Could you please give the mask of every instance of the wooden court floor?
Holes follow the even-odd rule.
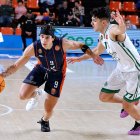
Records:
[[[54,111],[54,114],[50,120],[51,132],[47,133],[40,131],[40,125],[36,122],[42,117],[43,111],[43,99],[41,99],[38,107],[32,111],[28,112],[24,109],[27,101],[21,101],[18,96],[18,92],[22,81],[28,73],[29,69],[25,66],[14,74],[6,78],[6,87],[4,91],[0,95],[0,140],[139,140],[140,136],[131,136],[127,135],[127,131],[132,128],[134,121],[129,117],[122,119],[118,116],[122,105],[115,104],[103,103],[99,101],[98,96],[100,89],[102,85],[105,81],[107,77],[115,67],[115,62],[111,61],[105,61],[105,64],[103,66],[99,66],[95,65],[92,61],[84,61],[84,62],[68,65],[68,72],[60,99]],[[5,69],[9,65],[13,63],[16,59],[0,59],[0,64],[4,65]],[[119,94],[123,95],[123,91]]]

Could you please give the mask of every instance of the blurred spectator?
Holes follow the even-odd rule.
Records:
[[[105,6],[107,5],[108,0],[83,0],[83,5],[85,9],[85,16],[86,14],[85,19],[85,24],[84,22],[85,26],[89,26],[87,27],[91,26],[91,14],[90,13],[93,9],[94,8]]]
[[[80,19],[80,26],[84,25],[83,24],[84,14],[85,16],[84,8],[81,4],[80,0],[76,0],[75,3],[75,7],[73,8],[73,12],[74,16]]]
[[[15,23],[15,26],[17,26],[19,22],[18,21],[22,15],[26,15],[27,11],[26,6],[25,8],[23,0],[18,0],[18,4],[16,8],[15,6],[15,21],[14,19]]]
[[[55,1],[53,0],[39,0],[38,3],[41,15],[42,14],[45,12],[53,11],[54,9]]]
[[[67,19],[69,13],[73,11],[68,7],[68,2],[65,0],[62,2],[62,6],[59,10],[58,8],[58,20],[60,24],[60,25],[64,25],[66,23]]]
[[[55,18],[55,14],[53,11],[51,14],[50,12],[48,16],[38,15],[36,18],[37,23],[42,24],[50,24],[54,26],[59,26],[59,23],[56,17]]]
[[[140,10],[140,0],[136,0],[136,6],[137,10]]]
[[[6,3],[6,0],[0,0],[0,6]]]
[[[74,19],[74,16],[72,12],[71,11],[68,15],[68,19],[67,20],[64,24],[64,26],[80,26],[80,19],[76,17]]]
[[[21,16],[21,18],[19,20],[20,26],[22,30],[22,34],[21,34],[23,45],[23,52],[27,46],[26,42],[26,38],[32,38],[33,42],[36,41],[36,29],[37,29],[35,21],[35,17],[32,13],[31,10],[28,10],[26,15]]]
[[[56,19],[55,14],[54,12],[50,13],[49,14],[48,20],[45,21],[47,22],[45,23],[50,24],[54,26],[58,26],[59,24],[58,20]]]
[[[75,6],[75,0],[70,0],[68,1],[69,5],[68,3],[69,8],[73,9]]]
[[[10,0],[6,0],[6,3],[0,6],[0,26],[11,26],[12,25],[12,21],[13,21],[12,17],[14,14],[14,9],[13,8]]]
[[[22,15],[26,15],[27,10],[25,6],[24,5],[23,0],[18,0],[18,4],[16,8],[15,6],[15,19],[18,20]]]
[[[125,20],[126,28],[126,29],[130,30],[137,29],[137,26],[131,23],[132,22],[128,19]]]

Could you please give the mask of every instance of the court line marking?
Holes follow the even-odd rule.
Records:
[[[115,110],[117,111],[111,110],[98,110],[94,109],[96,110],[92,109],[91,110],[89,109],[54,109],[54,111],[62,111],[75,112],[120,112],[120,110]],[[12,110],[18,111],[22,111],[31,112],[31,111],[27,111],[24,109],[14,109]],[[43,109],[33,109],[32,111],[41,111],[45,109]]]
[[[111,110],[98,110],[94,109],[96,110],[92,109],[56,109],[53,111],[61,111],[76,112],[116,112],[117,113],[121,111],[119,111],[115,110],[117,111]],[[0,114],[0,117],[3,116],[10,114],[11,112],[18,111],[22,111],[31,112],[31,111],[27,111],[24,109],[15,109],[5,105],[1,104],[0,105],[1,106],[7,109],[7,112]],[[33,109],[32,111],[42,111],[45,109]]]
[[[4,116],[11,113],[12,111],[13,113],[13,109],[11,107],[1,104],[0,105],[1,106],[7,109],[7,112],[0,114],[0,116]]]

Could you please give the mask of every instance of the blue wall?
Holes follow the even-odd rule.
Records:
[[[22,53],[22,43],[21,36],[13,35],[3,35],[4,42],[1,42],[0,45],[0,54],[17,55],[21,55]],[[28,45],[33,41],[31,39],[27,39],[27,43]]]
[[[94,32],[92,28],[57,28],[56,26],[56,35],[59,36],[64,36],[62,35],[66,34],[65,38],[73,40],[80,41],[86,44],[92,48],[93,48],[97,45],[98,41],[98,39],[99,33]],[[4,38],[4,42],[2,43],[0,43],[0,54],[17,55],[21,55],[22,53],[22,43],[21,36],[12,35],[14,36],[8,35],[4,35],[3,38]],[[130,30],[126,32],[128,33],[128,35],[133,43],[135,47],[136,47],[140,54],[140,30]],[[68,53],[68,55],[81,55],[81,50],[69,50]],[[27,44],[29,45],[32,41],[31,39],[27,39]],[[38,26],[37,33],[39,35],[40,30],[40,26],[39,28]],[[104,54],[106,55],[106,51]],[[40,36],[36,36],[38,37]]]

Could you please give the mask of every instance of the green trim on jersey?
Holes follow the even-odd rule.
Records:
[[[126,53],[133,61],[137,69],[140,70],[140,64],[132,53],[129,49],[125,47],[124,43],[122,43],[118,42],[119,45]]]
[[[111,90],[109,89],[103,88],[102,87],[101,92],[103,92],[111,94],[117,93],[121,90]]]
[[[104,37],[106,33],[110,26],[110,24],[109,24],[104,33],[103,35]]]

